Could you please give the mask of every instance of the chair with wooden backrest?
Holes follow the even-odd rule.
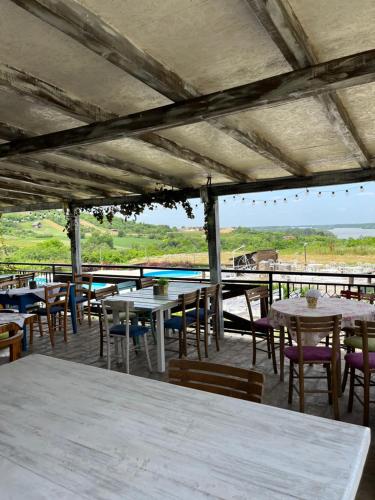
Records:
[[[91,325],[91,301],[93,296],[92,292],[93,274],[76,274],[75,272],[74,276],[75,290],[77,309],[77,317],[80,323],[81,323],[84,318],[84,312],[85,308],[87,309],[88,321],[90,327]]]
[[[299,395],[299,406],[300,412],[304,412],[305,393],[327,393],[329,398],[329,403],[333,405],[334,415],[335,419],[339,419],[338,394],[339,375],[338,372],[340,351],[339,336],[341,328],[341,315],[333,315],[335,316],[317,317],[302,317],[298,316],[290,318],[290,333],[295,335],[296,340],[296,344],[285,348],[284,352],[290,363],[288,404],[292,404],[293,390],[297,391]],[[313,365],[315,364],[322,365],[326,368],[327,374],[327,390],[305,390],[305,379],[319,379],[325,377],[311,376],[306,376],[304,372],[305,365]],[[315,333],[319,333],[322,338],[331,337],[331,347],[325,346],[313,346],[303,345],[303,338]],[[298,390],[294,385],[294,377],[298,379],[299,385]]]
[[[211,327],[212,329],[212,335],[215,339],[216,346],[216,350],[220,351],[219,338],[219,306],[221,290],[221,284],[216,284],[211,286],[203,288],[201,291],[201,303],[203,303],[203,308],[201,307],[199,311],[199,315],[200,325],[203,329],[204,335],[205,357],[208,358],[208,353],[209,337],[211,333]],[[186,316],[195,317],[195,311],[188,311]]]
[[[341,289],[340,296],[349,300],[361,300],[361,293],[358,291],[354,291],[347,289],[346,290],[342,290]]]
[[[369,426],[369,404],[375,402],[370,400],[370,387],[375,387],[375,382],[371,380],[371,376],[375,373],[375,352],[370,351],[369,346],[371,342],[375,345],[375,322],[359,321],[355,321],[355,336],[361,340],[361,347],[362,352],[351,352],[346,355],[345,359],[350,371],[350,387],[348,407],[348,411],[352,412],[354,396],[358,399],[363,406],[363,425]],[[363,387],[363,401],[353,389],[358,386]],[[356,375],[356,370],[361,371],[361,375]]]
[[[268,318],[269,304],[269,291],[267,286],[261,286],[245,290],[245,294],[251,326],[252,341],[253,347],[253,354],[252,363],[254,367],[256,364],[256,353],[257,349],[267,353],[269,359],[272,358],[274,373],[277,374],[277,368],[274,337],[274,330]],[[260,309],[260,319],[254,319],[253,308],[254,303],[259,303]],[[265,340],[267,344],[267,350],[263,349],[257,345]]]
[[[200,390],[255,402],[261,403],[263,395],[265,378],[263,374],[258,372],[240,368],[206,362],[196,361],[181,359],[172,359],[169,363],[168,381],[173,384]]]
[[[102,300],[108,297],[113,296],[118,294],[118,290],[117,285],[111,285],[111,286],[100,288],[94,291],[94,298],[91,303],[91,311],[92,315],[97,316],[99,321],[100,343],[100,357],[103,357],[104,347],[104,334],[103,317]]]
[[[0,325],[0,349],[9,348],[9,362],[15,361],[21,357],[22,345],[23,331],[21,330],[13,324]]]
[[[147,327],[136,324],[131,324],[131,312],[134,307],[134,303],[127,301],[121,300],[121,298],[113,297],[113,300],[107,298],[102,301],[104,327],[107,339],[107,368],[111,369],[111,344],[110,339],[114,338],[116,356],[118,351],[118,343],[120,343],[123,363],[125,364],[126,372],[129,373],[130,369],[129,364],[130,338],[132,338],[135,346],[137,346],[135,339],[143,338],[146,357],[149,370],[152,373],[152,368],[148,350],[147,333],[151,330]],[[108,311],[113,317],[113,326],[110,325],[108,319]],[[125,313],[125,318],[120,322],[116,322],[120,317],[120,313]]]
[[[35,273],[25,273],[23,274],[17,274],[15,277],[15,281],[16,279],[18,283],[17,287],[19,288],[26,287],[30,284],[28,283],[35,278]]]
[[[64,341],[67,342],[67,320],[69,300],[70,282],[63,285],[53,285],[45,286],[45,308],[39,308],[36,313],[38,317],[40,335],[43,336],[42,317],[46,317],[51,344],[53,348],[55,344],[55,334],[57,323],[57,315],[59,318],[59,329],[61,329],[61,319],[64,333]]]
[[[154,278],[150,277],[142,277],[144,278],[140,278],[137,282],[137,289],[141,289],[146,288],[153,286],[154,282]]]
[[[199,316],[200,300],[200,289],[192,292],[184,294],[180,294],[178,297],[178,305],[177,305],[181,312],[181,316],[173,316],[165,321],[164,324],[165,329],[177,330],[179,334],[179,357],[187,356],[187,340],[188,328],[193,328],[198,357],[201,360],[200,341],[201,341],[200,334],[200,320]]]

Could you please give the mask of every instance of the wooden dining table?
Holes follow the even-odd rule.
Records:
[[[157,360],[157,370],[161,373],[165,372],[165,353],[164,330],[164,316],[165,312],[169,313],[172,308],[178,305],[178,299],[179,295],[192,292],[196,290],[200,290],[210,286],[210,283],[171,282],[168,287],[168,291],[167,295],[154,295],[153,291],[153,287],[149,287],[118,295],[106,298],[105,302],[110,304],[111,301],[117,301],[122,300],[125,302],[132,302],[134,311],[147,311],[150,313],[155,313],[156,321]],[[114,322],[118,321],[114,312]]]
[[[370,432],[368,428],[299,413],[108,370],[40,355],[30,355],[0,368],[0,456],[1,498],[16,500],[53,499],[130,500],[176,499],[180,500],[225,499],[279,500],[283,499],[348,500],[354,499],[362,473],[370,441]]]

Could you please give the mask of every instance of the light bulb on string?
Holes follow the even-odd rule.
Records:
[[[252,203],[253,206],[257,205],[256,204],[256,200],[253,200]]]
[[[349,195],[349,190],[347,189],[345,189],[345,194],[348,195]]]
[[[332,191],[331,194],[333,198],[335,195],[335,191]]]
[[[299,198],[298,194],[296,194],[295,197],[296,200],[300,199]]]
[[[285,198],[283,199],[284,203],[287,203],[287,198]]]
[[[364,187],[362,184],[360,187],[360,191],[363,192],[364,191]]]
[[[309,189],[306,189],[306,196],[309,195],[310,191]]]
[[[277,200],[273,200],[273,203],[276,204],[277,202]]]
[[[243,196],[241,200],[243,203],[245,200],[245,198]]]
[[[264,201],[264,205],[266,206],[267,205],[267,201],[265,199]]]
[[[320,190],[318,193],[318,197],[321,197],[322,193]]]

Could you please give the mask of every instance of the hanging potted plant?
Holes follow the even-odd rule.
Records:
[[[168,294],[168,290],[169,282],[166,278],[160,278],[155,281],[155,282],[153,286],[153,291],[154,295],[159,295],[164,296]]]

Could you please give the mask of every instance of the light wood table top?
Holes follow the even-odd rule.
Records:
[[[39,355],[32,355],[1,367],[0,402],[0,466],[2,499],[131,499],[253,499],[353,499],[357,489],[370,440],[370,429],[217,395]]]

